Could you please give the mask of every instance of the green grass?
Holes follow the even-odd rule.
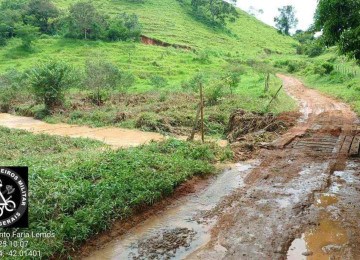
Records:
[[[66,61],[81,69],[86,59],[97,56],[110,60],[122,69],[134,73],[137,78],[137,83],[133,90],[138,91],[147,91],[150,87],[148,78],[152,75],[160,75],[166,77],[169,82],[169,88],[176,86],[183,80],[199,71],[205,71],[209,73],[216,73],[229,57],[245,60],[257,58],[267,58],[270,54],[265,54],[265,49],[274,53],[282,53],[287,54],[294,53],[295,41],[289,37],[281,36],[275,29],[260,22],[239,9],[240,17],[235,23],[229,23],[230,33],[223,29],[210,27],[192,16],[189,12],[188,7],[184,7],[176,0],[154,0],[146,1],[142,4],[132,3],[126,0],[110,1],[92,1],[104,13],[111,15],[122,12],[133,12],[139,15],[145,35],[172,43],[188,45],[194,48],[196,52],[153,46],[147,46],[139,43],[88,41],[65,39],[59,36],[52,37],[43,36],[34,43],[34,52],[28,53],[19,47],[21,43],[19,39],[14,39],[9,42],[8,46],[0,48],[0,72],[13,68],[24,70],[35,65],[39,61],[50,59],[58,59]],[[202,51],[210,55],[210,63],[204,64],[195,60]],[[55,3],[66,12],[66,8],[74,1],[64,1],[56,0]]]
[[[165,88],[154,91],[143,93],[130,93],[126,94],[112,91],[106,102],[99,107],[86,98],[90,94],[86,91],[73,90],[69,93],[64,107],[61,111],[41,119],[51,123],[65,122],[70,124],[89,125],[94,127],[109,126],[132,128],[137,128],[147,131],[154,131],[168,134],[189,135],[193,126],[199,100],[199,94],[190,90],[179,89],[170,91]],[[268,93],[264,93],[264,75],[260,75],[249,69],[243,76],[240,84],[231,95],[228,88],[224,87],[218,101],[213,104],[210,100],[211,93],[214,89],[210,83],[205,85],[205,128],[206,134],[210,136],[225,137],[230,114],[236,109],[241,109],[260,112],[265,112],[267,106],[281,84],[280,80],[272,75],[270,82],[270,89]],[[27,116],[38,116],[45,107],[37,105],[32,99],[19,99],[13,109],[19,114]],[[292,110],[296,108],[295,102],[287,96],[282,90],[279,95],[273,102],[269,110],[276,113]]]
[[[31,205],[29,210],[30,220],[30,226],[29,231],[38,232],[55,232],[55,238],[45,239],[29,238],[28,249],[41,250],[45,259],[55,253],[67,254],[71,248],[75,247],[90,236],[110,227],[111,223],[115,220],[129,217],[133,211],[144,205],[150,205],[171,193],[181,183],[195,175],[204,175],[215,172],[212,162],[229,158],[230,154],[227,150],[223,151],[211,144],[186,143],[181,141],[171,140],[160,143],[152,143],[147,146],[115,151],[106,149],[104,145],[98,142],[82,139],[75,139],[42,135],[35,135],[21,131],[0,128],[0,142],[2,146],[0,157],[0,165],[30,166],[29,183]],[[15,249],[8,247],[4,251]]]
[[[0,49],[0,73],[14,68],[24,71],[47,59],[63,60],[74,66],[81,73],[88,58],[99,57],[111,61],[122,70],[132,73],[135,77],[135,84],[126,91],[128,95],[146,94],[151,100],[146,100],[135,107],[128,107],[124,103],[106,104],[99,109],[88,104],[82,105],[78,108],[71,108],[78,103],[78,97],[84,97],[86,91],[74,89],[66,96],[68,106],[64,114],[56,114],[46,120],[50,122],[66,122],[96,126],[112,125],[130,127],[135,127],[136,121],[143,113],[156,111],[156,105],[151,97],[155,91],[159,95],[169,95],[171,101],[176,94],[186,92],[181,87],[182,83],[188,81],[199,72],[205,74],[208,79],[205,89],[208,96],[213,84],[235,64],[241,64],[244,68],[239,86],[232,97],[227,96],[227,86],[223,86],[224,97],[215,105],[207,108],[206,118],[215,116],[227,119],[232,110],[239,108],[257,111],[262,111],[280,84],[275,78],[270,95],[263,93],[264,73],[261,68],[253,68],[250,64],[257,60],[267,63],[272,59],[276,59],[281,55],[290,55],[294,53],[296,43],[292,38],[280,35],[274,28],[266,25],[239,9],[240,17],[235,23],[228,23],[227,28],[212,27],[194,17],[188,7],[174,0],[150,0],[143,3],[133,3],[127,0],[105,1],[92,1],[102,12],[111,16],[124,11],[137,14],[143,26],[143,34],[168,42],[186,45],[196,49],[191,51],[126,42],[111,42],[65,39],[60,36],[43,36],[35,42],[33,52],[26,52],[18,47],[21,43],[19,39],[12,39],[6,47]],[[161,119],[175,121],[175,127],[184,127],[189,128],[194,118],[197,101],[185,105],[176,102],[160,114]],[[34,115],[28,110],[36,110],[37,105],[33,108],[35,99],[18,93],[12,109],[22,113],[25,109],[25,115]],[[278,100],[270,107],[270,111],[277,113],[294,109],[295,105],[282,91]],[[208,122],[208,134],[223,135],[226,123],[216,123]],[[160,76],[167,80],[167,85],[161,89],[151,85],[151,78]],[[120,123],[116,122],[117,112],[125,112],[131,115],[130,119]],[[56,0],[55,3],[65,12],[73,1]],[[117,95],[116,89],[111,95],[113,100]],[[190,93],[191,100],[196,99],[196,94]],[[201,57],[208,57],[205,61]],[[179,121],[185,124],[178,125]]]
[[[360,116],[360,67],[354,60],[338,55],[336,47],[333,47],[326,50],[324,54],[314,58],[308,58],[307,56],[297,55],[288,55],[280,56],[271,60],[271,62],[277,66],[282,70],[286,72],[291,72],[298,75],[305,83],[309,87],[314,88],[330,96],[343,101],[351,105],[355,112]],[[333,72],[327,74],[320,70],[323,64],[331,64],[334,68]],[[294,70],[289,70],[291,66]]]

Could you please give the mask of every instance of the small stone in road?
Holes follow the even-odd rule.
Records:
[[[309,256],[313,255],[313,252],[309,251],[305,251],[307,252],[303,252],[302,255],[307,256]]]

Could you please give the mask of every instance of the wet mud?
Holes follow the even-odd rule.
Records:
[[[360,241],[360,164],[356,141],[360,133],[359,121],[348,105],[344,104],[305,87],[301,82],[291,77],[279,75],[284,83],[285,90],[298,102],[302,116],[296,125],[272,143],[264,144],[256,162],[250,166],[238,165],[233,171],[226,171],[219,175],[216,181],[210,183],[202,190],[171,203],[161,214],[150,218],[135,227],[124,235],[117,237],[109,243],[99,245],[97,249],[90,252],[86,259],[237,259],[360,259],[359,245]]]
[[[103,142],[114,148],[124,148],[142,145],[154,141],[158,141],[166,139],[163,135],[157,133],[145,132],[137,130],[117,128],[93,128],[85,126],[80,126],[65,124],[51,124],[28,117],[16,116],[4,113],[0,113],[0,126],[28,131],[37,134],[59,135],[60,136],[77,137],[93,139]]]
[[[217,214],[207,214],[221,202],[223,198],[235,191],[244,187],[244,179],[250,171],[260,163],[257,161],[250,161],[248,162],[234,165],[216,177],[205,187],[195,193],[191,193],[170,204],[162,211],[150,217],[123,235],[118,237],[109,243],[105,243],[82,259],[168,259],[173,258],[181,260],[211,240],[210,232],[217,219]]]

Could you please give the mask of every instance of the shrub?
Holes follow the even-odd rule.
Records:
[[[90,89],[92,93],[91,98],[97,105],[101,105],[104,101],[105,95],[106,90],[113,89],[119,85],[121,80],[121,73],[119,69],[109,61],[96,59],[86,61],[85,68],[85,80],[84,85]]]
[[[333,64],[326,62],[327,63],[323,63],[322,66],[325,70],[325,74],[330,74],[334,69],[334,68]]]
[[[303,69],[304,68],[306,64],[304,62],[295,60],[290,60],[292,61],[288,61],[287,67],[287,71],[290,73],[294,73],[299,71]]]
[[[25,25],[20,25],[16,28],[15,32],[18,37],[21,38],[22,42],[22,47],[26,50],[31,50],[32,46],[32,42],[36,39],[39,34],[39,28],[31,25],[27,25],[23,24]]]
[[[307,45],[305,53],[306,54],[310,57],[316,57],[320,55],[324,52],[324,48],[322,44],[318,41],[316,41],[312,43],[308,45]]]
[[[138,19],[137,15],[134,14],[130,15],[126,13],[124,13],[119,15],[111,21],[107,32],[107,38],[112,41],[127,40],[139,40],[141,33],[141,26]]]
[[[194,60],[199,62],[203,64],[207,64],[211,63],[210,56],[209,52],[207,51],[200,51],[199,53],[198,51],[196,58],[195,56]]]
[[[211,87],[207,90],[207,91],[206,95],[207,101],[210,106],[215,105],[217,104],[222,97],[224,97],[224,92],[222,86],[219,84],[216,85]]]
[[[27,73],[30,85],[33,89],[34,93],[38,99],[42,101],[45,105],[45,110],[51,111],[57,106],[61,105],[63,101],[64,97],[64,92],[66,89],[68,87],[76,81],[74,76],[72,67],[63,62],[55,61],[49,61],[32,68],[28,74]]]
[[[160,88],[166,87],[168,84],[167,80],[163,77],[158,75],[154,75],[152,76],[151,76],[150,80],[150,84],[155,87]]]
[[[71,38],[90,39],[97,39],[101,38],[104,34],[107,26],[107,23],[104,16],[99,13],[92,2],[78,2],[71,6],[69,12],[69,16],[65,18],[67,25],[68,31],[66,36]]]
[[[317,64],[317,65],[314,66],[314,74],[317,74],[322,76],[326,73],[326,69],[322,66]]]
[[[169,128],[164,124],[163,120],[158,114],[151,112],[145,112],[140,115],[136,121],[135,127],[141,129],[145,131],[157,131],[155,132],[169,131]]]

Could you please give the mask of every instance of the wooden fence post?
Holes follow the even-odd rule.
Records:
[[[203,144],[204,142],[204,104],[203,89],[203,85],[200,81],[200,96],[201,102],[200,100],[201,107],[200,105],[201,109],[201,139]]]

